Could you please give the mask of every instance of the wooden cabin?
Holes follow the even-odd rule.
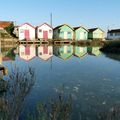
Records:
[[[30,61],[32,59],[36,57],[36,47],[33,45],[26,45],[26,46],[21,44],[21,46],[20,44],[18,50],[19,48],[19,57],[24,60],[26,61]]]
[[[40,46],[37,48],[37,51],[38,57],[45,61],[49,60],[53,55],[53,46],[49,46],[44,45]]]
[[[86,40],[88,39],[88,30],[85,28],[81,26],[79,27],[74,27],[74,37],[75,41]]]
[[[53,37],[53,28],[51,26],[46,23],[45,23],[41,25],[36,28],[37,29],[36,33],[37,31],[37,38],[39,39],[46,40],[54,38]]]
[[[98,28],[93,28],[91,29],[87,29],[89,30],[88,34],[88,38],[91,39],[97,39],[95,40],[99,39],[97,40],[103,40],[105,37],[105,33],[102,29]]]
[[[34,27],[28,23],[25,23],[20,26],[19,27],[19,31],[18,29],[19,35],[19,40],[24,40],[28,41],[31,40],[35,40],[35,27]]]
[[[54,36],[54,39],[63,40],[73,40],[74,33],[74,29],[68,25],[67,24],[63,24],[63,25],[58,26],[54,28],[53,32]]]

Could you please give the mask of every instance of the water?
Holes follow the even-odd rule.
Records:
[[[59,93],[59,89],[64,85],[65,98],[69,93],[72,97],[72,105],[71,120],[98,120],[100,119],[99,115],[104,116],[106,112],[111,115],[110,113],[115,107],[120,105],[120,74],[119,67],[120,69],[119,55],[109,54],[106,55],[100,52],[99,47],[95,47],[65,46],[36,46],[32,45],[30,46],[26,46],[20,45],[14,52],[16,53],[15,60],[9,61],[3,61],[3,63],[8,69],[10,74],[11,67],[15,65],[21,68],[22,72],[26,70],[28,66],[30,66],[35,69],[35,73],[36,79],[35,83],[31,89],[31,90],[25,97],[24,102],[21,102],[21,106],[23,106],[19,115],[19,120],[24,120],[28,113],[34,114],[36,110],[37,103],[41,101],[45,103],[45,104],[49,104],[50,99],[52,98],[56,101],[56,97]]]

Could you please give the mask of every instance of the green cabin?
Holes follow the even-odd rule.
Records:
[[[58,39],[63,40],[73,40],[74,35],[74,31],[73,28],[66,24],[62,24],[64,25],[57,26],[57,27],[53,29],[53,38],[55,39],[57,39],[60,40]]]
[[[88,30],[85,28],[81,26],[79,27],[74,27],[74,39],[77,41],[83,40],[87,40],[88,38]]]
[[[55,46],[54,45],[53,50],[54,55],[64,60],[66,60],[70,59],[73,55],[73,46],[71,45],[67,46],[66,44],[65,46],[61,46],[57,47],[59,46]]]
[[[97,56],[101,55],[100,47],[98,46],[95,47],[89,46],[87,49],[88,54],[92,55]]]
[[[93,29],[89,29],[88,35],[88,39],[102,39],[102,41],[105,37],[105,33],[102,29],[98,28],[91,28]]]
[[[74,49],[74,55],[80,58],[81,58],[87,55],[87,47],[75,46]]]

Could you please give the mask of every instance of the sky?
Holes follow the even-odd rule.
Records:
[[[67,24],[73,26],[71,27],[80,26],[84,26],[88,28],[101,27],[99,28],[105,29],[120,28],[120,0],[0,0],[0,21],[15,21],[17,25],[23,24],[23,23],[27,22],[33,25],[34,26],[40,25],[45,22],[50,23],[50,15],[52,12],[53,23],[53,27],[55,27],[58,25],[63,24]]]

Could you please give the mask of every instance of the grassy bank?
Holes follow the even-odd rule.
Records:
[[[104,44],[103,48],[101,48],[101,51],[110,53],[114,53],[119,54],[120,52],[120,40],[108,40],[110,41],[105,41]]]

